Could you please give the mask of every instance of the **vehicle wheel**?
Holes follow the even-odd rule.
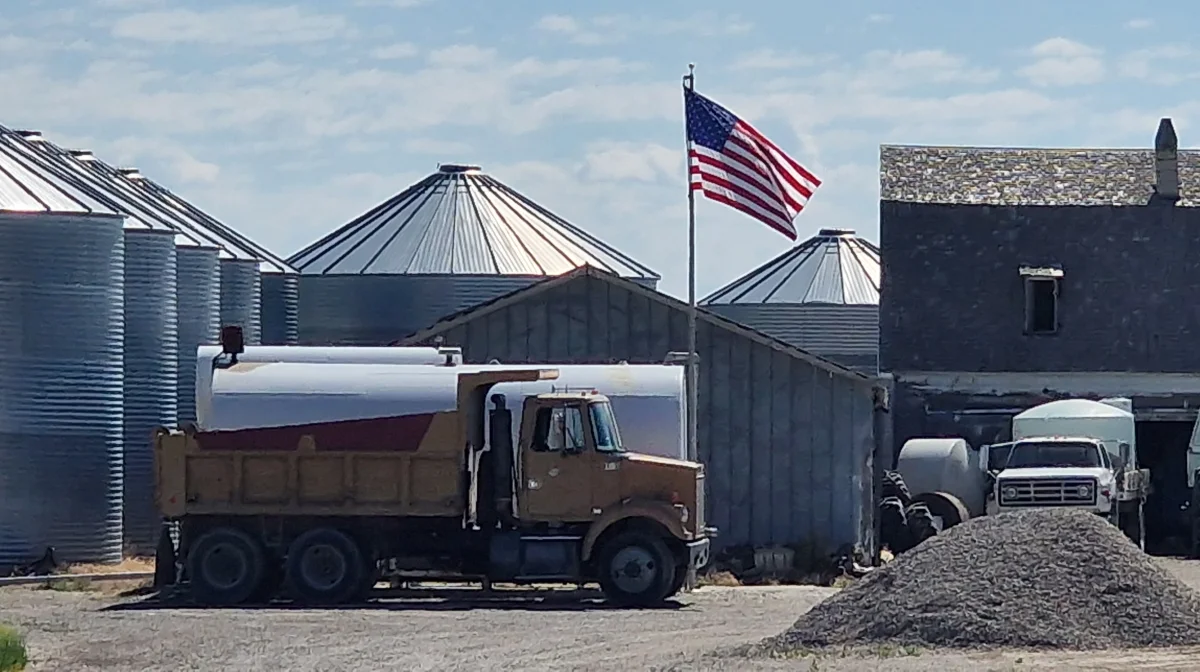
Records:
[[[192,546],[187,556],[187,573],[190,579],[190,593],[195,600],[203,604],[218,606],[229,606],[243,603],[250,599],[260,584],[264,573],[264,553],[261,545],[246,533],[234,528],[223,527],[214,529],[202,535]]]
[[[918,502],[910,505],[905,511],[907,526],[911,538],[912,548],[926,540],[937,535],[937,530],[934,524],[933,516],[928,507],[923,503]]]
[[[895,497],[889,497],[882,501],[879,508],[881,543],[888,548],[894,554],[899,554],[908,550],[911,546],[910,536],[908,531],[904,508],[900,500]]]
[[[598,570],[600,584],[608,601],[619,606],[645,606],[659,603],[667,597],[676,581],[675,561],[663,540],[651,533],[636,531],[620,533],[603,546],[599,555]]]
[[[674,597],[686,590],[693,590],[697,581],[696,571],[685,566],[676,566],[673,581],[670,589],[664,599]]]
[[[285,564],[285,572],[288,591],[297,602],[306,604],[333,605],[348,602],[360,591],[364,580],[365,565],[357,543],[343,532],[330,528],[317,528],[306,532],[295,539],[289,547]]]
[[[932,493],[923,493],[917,496],[913,501],[925,504],[935,519],[935,527],[941,532],[970,519],[970,514],[965,505],[956,496],[942,492],[934,492]],[[940,525],[936,524],[940,520]]]
[[[881,486],[881,499],[894,497],[899,499],[904,507],[908,506],[912,500],[911,494],[901,474],[897,471],[887,470],[884,474],[883,480]]]

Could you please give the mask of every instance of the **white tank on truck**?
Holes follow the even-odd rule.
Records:
[[[198,428],[203,431],[223,431],[385,417],[404,413],[433,412],[455,401],[457,378],[462,373],[517,370],[528,367],[521,365],[426,366],[382,363],[303,362],[249,362],[242,360],[232,367],[213,370],[210,359],[201,359],[197,390]],[[686,400],[683,366],[615,364],[611,365],[555,365],[559,376],[552,381],[502,383],[492,391],[512,398],[509,406],[514,410],[514,428],[520,428],[520,398],[533,394],[595,390],[607,396],[615,413],[621,414],[623,440],[640,453],[680,459],[686,458]]]
[[[1150,475],[1137,464],[1135,420],[1130,399],[1113,398],[1104,400],[1070,399],[1048,402],[1019,413],[1012,420],[1012,441],[973,449],[961,438],[917,438],[906,441],[899,454],[895,471],[886,472],[881,501],[882,534],[897,541],[892,546],[908,547],[970,517],[1001,511],[1053,507],[1083,508],[1107,517],[1138,545],[1144,544],[1144,503]]]

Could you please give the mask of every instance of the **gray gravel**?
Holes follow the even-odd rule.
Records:
[[[1085,650],[1200,644],[1200,595],[1164,570],[1103,519],[1082,511],[1038,510],[974,519],[926,542],[801,616],[789,630],[765,644],[768,649],[777,651],[850,644],[885,643],[903,646],[1047,648]]]

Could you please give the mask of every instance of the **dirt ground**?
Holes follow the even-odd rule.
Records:
[[[832,671],[883,670],[901,672],[965,670],[1194,670],[1200,666],[1200,649],[1091,653],[963,653],[882,648],[816,653],[787,660],[755,661],[726,657],[722,651],[781,632],[800,614],[834,590],[808,587],[704,588],[685,596],[669,608],[633,611],[604,608],[594,594],[558,591],[505,591],[501,597],[487,597],[475,590],[432,589],[387,596],[372,604],[352,609],[310,610],[283,607],[237,610],[205,610],[166,606],[152,599],[113,596],[113,590],[71,583],[50,589],[0,588],[0,619],[26,634],[33,670],[109,671],[192,670],[370,670],[759,670],[790,669]],[[1200,562],[1163,560],[1164,565],[1186,582],[1200,590]]]

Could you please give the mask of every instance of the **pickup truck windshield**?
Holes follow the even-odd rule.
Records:
[[[600,452],[624,452],[614,415],[610,404],[606,402],[590,404],[590,417],[593,430],[596,450]]]
[[[1083,442],[1042,442],[1030,441],[1016,443],[1012,448],[1006,468],[1069,467],[1091,468],[1104,466],[1100,452],[1101,448],[1095,444]]]

